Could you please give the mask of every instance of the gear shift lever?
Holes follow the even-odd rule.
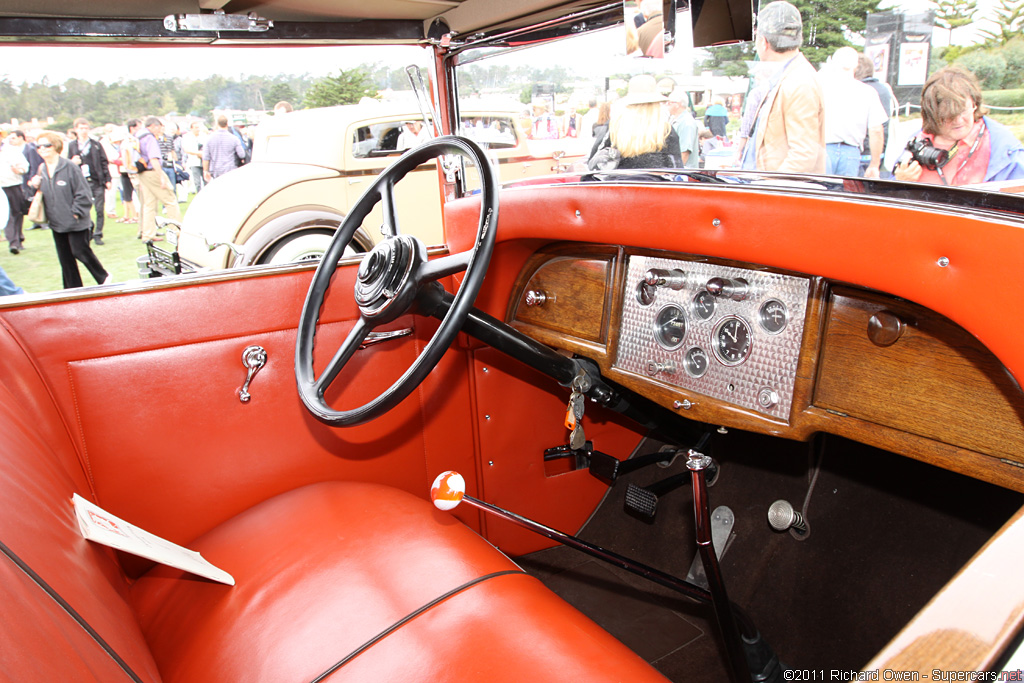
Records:
[[[770,680],[777,680],[780,671],[777,659],[748,618],[728,599],[712,544],[705,472],[712,459],[690,449],[687,465],[692,475],[698,547],[710,586],[708,590],[557,530],[465,494],[466,485],[464,477],[455,471],[442,472],[432,483],[430,494],[433,503],[439,510],[450,511],[463,502],[499,517],[679,592],[699,602],[713,606],[725,642],[733,683],[745,683],[751,679],[747,653],[756,653],[760,664],[768,663],[763,668],[771,671]]]

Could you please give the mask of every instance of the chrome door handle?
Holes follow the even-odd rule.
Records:
[[[247,375],[244,383],[239,392],[239,398],[242,403],[250,402],[251,396],[248,390],[250,383],[258,371],[266,364],[267,358],[267,354],[264,348],[258,345],[252,345],[245,348],[242,355],[243,366],[247,369]]]
[[[394,339],[405,337],[413,334],[413,328],[405,328],[405,329],[381,332],[370,332],[358,348],[361,350],[373,345]]]

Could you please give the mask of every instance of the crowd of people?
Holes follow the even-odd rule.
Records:
[[[8,207],[8,219],[3,230],[10,254],[17,255],[24,250],[26,215],[32,228],[51,231],[65,288],[82,287],[79,262],[99,285],[110,281],[111,276],[92,247],[104,246],[104,231],[110,221],[138,225],[137,238],[149,244],[166,239],[158,232],[156,219],[158,212],[180,221],[179,203],[201,191],[208,182],[250,161],[253,141],[221,114],[210,133],[199,119],[190,120],[186,130],[179,130],[177,123],[154,116],[130,119],[121,127],[110,122],[98,130],[85,118],[77,118],[66,135],[19,126],[5,135],[0,149],[0,181]],[[0,295],[22,292],[0,270]],[[282,101],[275,106],[275,114],[291,111],[291,104]]]
[[[721,96],[712,98],[698,123],[686,93],[667,78],[657,81],[650,75],[633,76],[624,98],[592,108],[582,118],[584,131],[592,131],[593,141],[588,163],[589,169],[711,167],[871,178],[885,177],[937,184],[959,185],[1024,178],[1024,145],[1006,128],[988,116],[976,77],[959,66],[944,67],[929,78],[921,93],[922,127],[892,159],[884,159],[898,102],[889,86],[875,77],[873,60],[851,47],[838,48],[819,70],[802,54],[803,26],[799,9],[784,0],[775,0],[759,11],[754,45],[758,58],[751,72],[752,86],[744,99],[738,130],[731,138],[726,130],[731,116]],[[536,138],[564,135],[545,105],[535,105],[530,135]],[[586,122],[596,110],[592,127]]]

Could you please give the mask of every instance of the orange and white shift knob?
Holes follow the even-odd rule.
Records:
[[[462,475],[454,471],[444,471],[434,481],[431,488],[431,499],[435,507],[443,511],[451,510],[458,506],[462,500],[465,493],[466,485]]]

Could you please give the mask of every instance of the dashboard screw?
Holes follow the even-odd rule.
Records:
[[[712,219],[712,223],[713,227],[720,227],[722,221],[718,218]]]
[[[950,262],[949,258],[945,257],[940,257],[937,262],[938,266],[944,268],[949,266]]]
[[[581,211],[577,209],[575,212],[576,219],[581,217]]]

